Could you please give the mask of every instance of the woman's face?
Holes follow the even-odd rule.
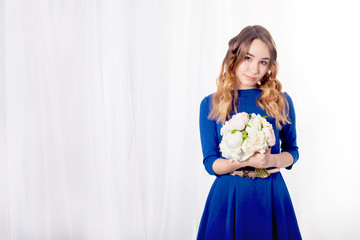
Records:
[[[237,66],[236,72],[236,89],[247,89],[256,88],[257,82],[265,75],[269,68],[270,57],[269,48],[264,42],[259,39],[255,39],[251,42],[248,53],[245,56],[243,62]]]

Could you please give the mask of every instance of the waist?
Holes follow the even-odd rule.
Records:
[[[229,173],[233,176],[248,177],[253,178],[257,177],[261,178],[265,178],[271,175],[272,174],[280,171],[280,169],[276,168],[273,168],[269,169],[259,169],[249,170],[239,169]]]
[[[239,171],[243,170],[250,171],[255,171],[256,168],[252,167],[244,167],[242,168],[237,169],[234,171]],[[270,167],[265,169],[268,170],[268,171],[272,169],[279,169],[275,167]]]

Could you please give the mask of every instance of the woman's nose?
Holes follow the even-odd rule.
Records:
[[[250,66],[250,69],[252,73],[257,74],[259,72],[259,68],[258,64],[254,61],[253,61]]]

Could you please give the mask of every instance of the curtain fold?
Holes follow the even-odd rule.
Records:
[[[196,13],[201,10],[202,2],[193,9],[188,2],[148,1],[36,1],[29,2],[19,1],[2,1],[1,34],[1,60],[2,112],[3,147],[1,167],[1,220],[2,238],[9,239],[159,239],[194,238],[200,218],[201,209],[193,203],[200,198],[198,205],[203,206],[206,189],[199,196],[193,186],[209,186],[210,181],[199,178],[202,169],[197,126],[197,109],[199,85],[195,80],[200,59],[191,57],[189,51],[199,51],[201,42],[191,42],[201,37],[201,18]]]

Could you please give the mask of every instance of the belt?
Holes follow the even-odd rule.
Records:
[[[265,178],[269,176],[271,175],[269,174],[275,173],[280,171],[281,170],[277,168],[273,168],[275,169],[272,169],[264,171],[264,169],[257,169],[254,171],[243,170],[239,170],[231,172],[230,171],[230,175],[235,176],[246,177],[255,178],[253,177]]]

